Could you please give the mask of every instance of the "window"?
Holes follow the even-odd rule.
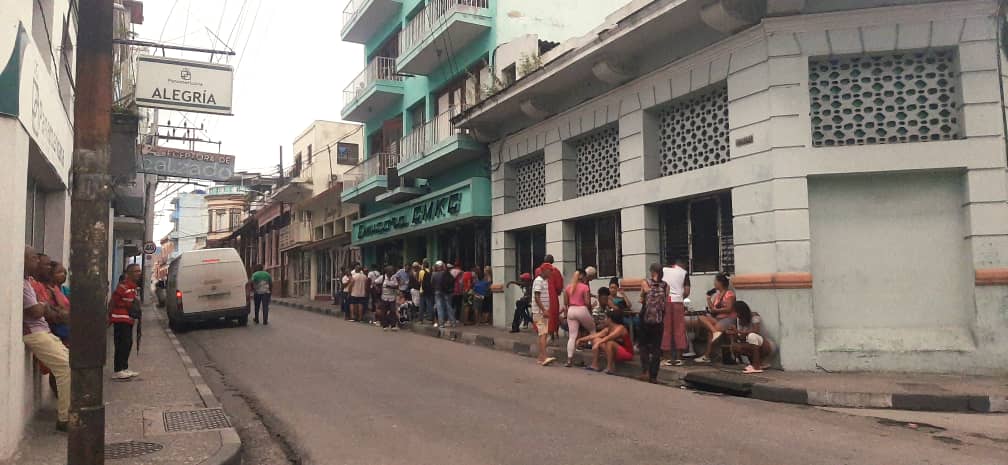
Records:
[[[543,205],[545,202],[545,168],[544,155],[541,154],[529,157],[514,164],[515,179],[516,187],[515,193],[516,205],[516,210],[522,210]]]
[[[306,162],[306,166],[311,164],[312,162],[313,148],[312,144],[307,145]]]
[[[241,224],[241,215],[242,213],[240,209],[232,208],[229,212],[229,230],[234,230],[238,228]]]
[[[217,231],[221,231],[226,230],[225,215],[226,211],[222,209],[215,211],[215,220],[214,220],[217,230]]]
[[[343,143],[338,143],[336,147],[337,157],[337,164],[342,165],[355,165],[359,163],[359,148],[357,144]]]
[[[662,262],[668,264],[678,258],[685,258],[688,262],[688,270],[692,273],[723,272],[734,273],[733,234],[731,200],[730,192],[713,196],[672,203],[661,207],[661,254]]]
[[[214,230],[214,212],[212,211],[211,210],[207,216],[208,220],[208,232],[213,232]]]
[[[809,59],[809,89],[811,105],[812,140],[815,147],[918,142],[960,139],[964,137],[961,122],[961,87],[957,54],[955,48],[944,48],[870,55],[859,55],[840,57],[815,57]]]
[[[43,250],[45,231],[44,225],[46,205],[46,196],[45,192],[41,190],[35,180],[29,177],[27,183],[25,233],[25,243],[34,247],[39,251]]]
[[[65,111],[69,114],[73,114],[73,108],[75,88],[72,66],[74,58],[74,47],[69,29],[70,20],[68,15],[64,22],[62,41],[60,51],[59,79],[58,83],[60,92],[61,99]]]
[[[48,70],[52,71],[54,61],[53,52],[52,35],[51,31],[54,25],[54,5],[53,0],[33,0],[32,33],[33,40],[38,48],[44,62]]]
[[[576,237],[577,265],[578,269],[593,265],[597,268],[599,277],[605,277],[620,276],[622,272],[620,235],[621,231],[619,213],[575,221]]]
[[[206,236],[197,236],[195,240],[195,247],[198,248],[202,248],[206,247]]]
[[[545,228],[532,229],[514,232],[516,255],[516,270],[518,275],[525,273],[533,273],[535,269],[541,264],[546,254],[546,232]]]
[[[580,138],[572,143],[577,155],[577,195],[582,196],[599,193],[620,187],[619,170],[619,131],[617,125],[610,125]]]

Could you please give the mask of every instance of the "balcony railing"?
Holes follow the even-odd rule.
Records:
[[[345,190],[356,188],[362,182],[373,177],[387,175],[389,168],[394,168],[398,165],[399,155],[394,153],[377,153],[350,169],[344,173],[343,188]]]
[[[401,81],[403,76],[396,74],[396,59],[387,57],[375,57],[365,68],[344,90],[344,109],[363,94],[372,84],[378,80]]]
[[[445,111],[439,114],[432,120],[414,129],[402,139],[401,148],[400,164],[407,164],[422,158],[439,143],[454,135],[461,134],[467,134],[468,130],[455,128],[451,122],[451,118],[460,114],[463,109],[459,106],[451,106]]]
[[[433,28],[437,26],[442,19],[449,15],[458,11],[472,12],[476,9],[489,9],[489,0],[431,0],[428,5],[409,21],[400,35],[400,50],[404,52],[423,40]]]
[[[343,13],[343,20],[342,29],[345,30],[360,12],[362,7],[369,0],[350,0],[345,7]]]

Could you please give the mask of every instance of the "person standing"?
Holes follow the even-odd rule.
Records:
[[[114,347],[113,362],[113,379],[126,380],[138,376],[138,372],[130,370],[128,364],[133,342],[133,331],[134,320],[130,313],[133,306],[139,304],[138,288],[137,283],[140,279],[142,271],[140,265],[134,263],[127,266],[122,280],[112,294],[109,317],[109,323],[113,328],[113,343]]]
[[[381,270],[377,264],[373,264],[370,268],[365,268],[362,272],[366,275],[367,281],[368,293],[370,298],[369,302],[364,303],[365,307],[369,306],[372,316],[371,323],[377,323],[374,320],[374,316],[377,312],[381,303],[381,289],[378,284],[382,274]],[[363,311],[360,320],[363,320]],[[368,310],[366,307],[364,310]]]
[[[32,275],[36,274],[39,261],[39,256],[32,247],[26,245],[24,254],[23,271],[23,342],[34,356],[48,367],[56,380],[57,388],[57,417],[56,430],[67,432],[67,424],[69,417],[71,378],[68,348],[51,332],[47,319],[47,315],[59,320],[62,316],[55,309],[39,301],[33,287],[34,279]]]
[[[438,318],[441,327],[450,327],[454,320],[454,310],[451,303],[455,281],[443,262],[438,261],[435,266],[436,270],[432,278],[435,289],[435,295]],[[435,323],[435,327],[438,327],[438,323]]]
[[[403,292],[399,283],[398,274],[393,266],[385,266],[384,275],[379,278],[379,284],[381,287],[381,303],[377,315],[377,319],[384,330],[394,329],[398,327],[397,320],[397,297],[402,296],[403,300],[407,294]]]
[[[538,353],[537,361],[540,365],[546,366],[556,360],[556,357],[547,357],[547,342],[549,322],[549,306],[552,304],[549,296],[549,286],[548,282],[552,269],[548,268],[540,271],[535,279],[532,283],[531,290],[532,295],[531,302],[531,308],[533,327],[537,333]]]
[[[583,274],[579,271],[575,271],[570,280],[569,284],[564,291],[566,307],[561,313],[565,313],[568,326],[567,361],[565,366],[572,367],[574,355],[581,328],[585,329],[589,336],[594,335],[596,328],[591,312],[592,308],[591,294],[589,286],[582,281]]]
[[[420,287],[421,297],[420,304],[421,316],[420,314],[421,323],[429,317],[431,322],[434,323],[437,317],[434,302],[435,292],[432,277],[432,272],[429,261],[424,259],[418,275],[420,283]]]
[[[663,281],[668,284],[669,292],[668,306],[663,324],[662,350],[669,354],[669,358],[662,363],[666,366],[680,366],[684,363],[679,357],[687,348],[684,299],[690,296],[690,285],[689,274],[685,267],[687,263],[681,258],[676,258],[671,266],[663,268]]]
[[[253,321],[257,324],[261,321],[259,320],[260,306],[262,309],[263,318],[262,323],[268,326],[269,308],[271,299],[272,279],[271,275],[267,272],[265,272],[262,264],[257,264],[250,280],[253,288],[254,296],[254,317]]]
[[[349,321],[353,322],[363,320],[364,308],[367,304],[369,299],[368,278],[362,271],[360,264],[355,264],[349,280],[350,300],[350,317]]]
[[[669,316],[665,313],[668,307],[669,291],[669,286],[663,279],[663,270],[660,264],[655,263],[650,266],[650,277],[642,284],[641,297],[642,309],[640,313],[640,323],[637,338],[641,362],[642,375],[638,378],[653,383],[657,382],[664,328],[664,320]]]
[[[550,312],[549,317],[549,336],[551,340],[555,340],[558,334],[560,323],[560,319],[559,315],[560,309],[560,296],[563,292],[564,284],[562,274],[559,269],[554,266],[554,258],[550,253],[544,257],[544,263],[539,267],[542,269],[550,268],[549,281]]]

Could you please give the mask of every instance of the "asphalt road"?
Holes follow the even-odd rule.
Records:
[[[660,464],[970,464],[1005,464],[1008,460],[1006,446],[985,438],[959,439],[929,428],[908,429],[897,423],[804,407],[703,394],[572,368],[535,366],[533,359],[403,332],[394,333],[317,314],[273,306],[269,326],[195,329],[179,337],[203,365],[200,370],[217,373],[216,389],[223,388],[243,398],[256,413],[241,421],[263,420],[274,438],[280,438],[287,458],[271,445],[265,456],[275,459],[248,459],[244,463],[286,463],[290,458],[309,464],[465,464]]]

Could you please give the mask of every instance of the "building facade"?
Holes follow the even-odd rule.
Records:
[[[216,248],[224,246],[227,239],[234,231],[241,227],[249,213],[248,190],[238,185],[223,184],[210,187],[204,197],[206,209],[206,219],[205,228],[207,232],[205,248]]]
[[[169,261],[183,252],[205,248],[208,240],[209,211],[207,206],[206,191],[202,190],[192,190],[194,191],[179,194],[170,201],[174,210],[169,214],[173,229],[167,236],[173,246]]]
[[[492,145],[494,277],[501,283],[531,269],[544,251],[554,254],[564,270],[595,264],[603,276],[620,276],[628,286],[645,277],[649,263],[688,259],[696,302],[701,302],[715,272],[731,273],[738,296],[763,316],[764,326],[779,344],[779,365],[788,370],[889,370],[923,372],[1004,373],[1008,344],[1008,217],[1003,76],[1005,57],[999,35],[1005,24],[995,1],[933,2],[870,1],[855,9],[840,2],[766,1],[764,11],[726,0],[709,5],[662,0],[634,2],[602,29],[558,48],[536,75],[503,90],[456,119],[458,124],[497,140]],[[515,296],[495,300],[495,324],[509,322]],[[536,96],[567,88],[567,97],[545,102]],[[629,49],[652,50],[651,56],[620,60]]]
[[[352,225],[352,245],[360,247],[365,264],[399,264],[427,257],[462,262],[466,267],[490,263],[490,173],[485,145],[451,123],[451,119],[490,92],[536,68],[540,53],[557,41],[586,32],[616,6],[607,1],[556,0],[548,2],[521,0],[352,0],[344,11],[343,40],[364,44],[368,63],[344,91],[343,120],[364,122],[363,161],[346,173],[341,200],[360,205],[360,218]],[[501,73],[490,73],[500,67]]]
[[[357,217],[357,205],[341,203],[344,174],[359,163],[363,137],[361,125],[316,120],[293,141],[294,162],[286,174],[284,183],[273,191],[272,200],[290,205],[291,223],[280,231],[280,248],[289,278],[287,292],[289,296],[325,300],[332,300],[334,287],[340,278],[340,270],[350,265],[360,255],[350,248],[350,232],[352,223]]]

